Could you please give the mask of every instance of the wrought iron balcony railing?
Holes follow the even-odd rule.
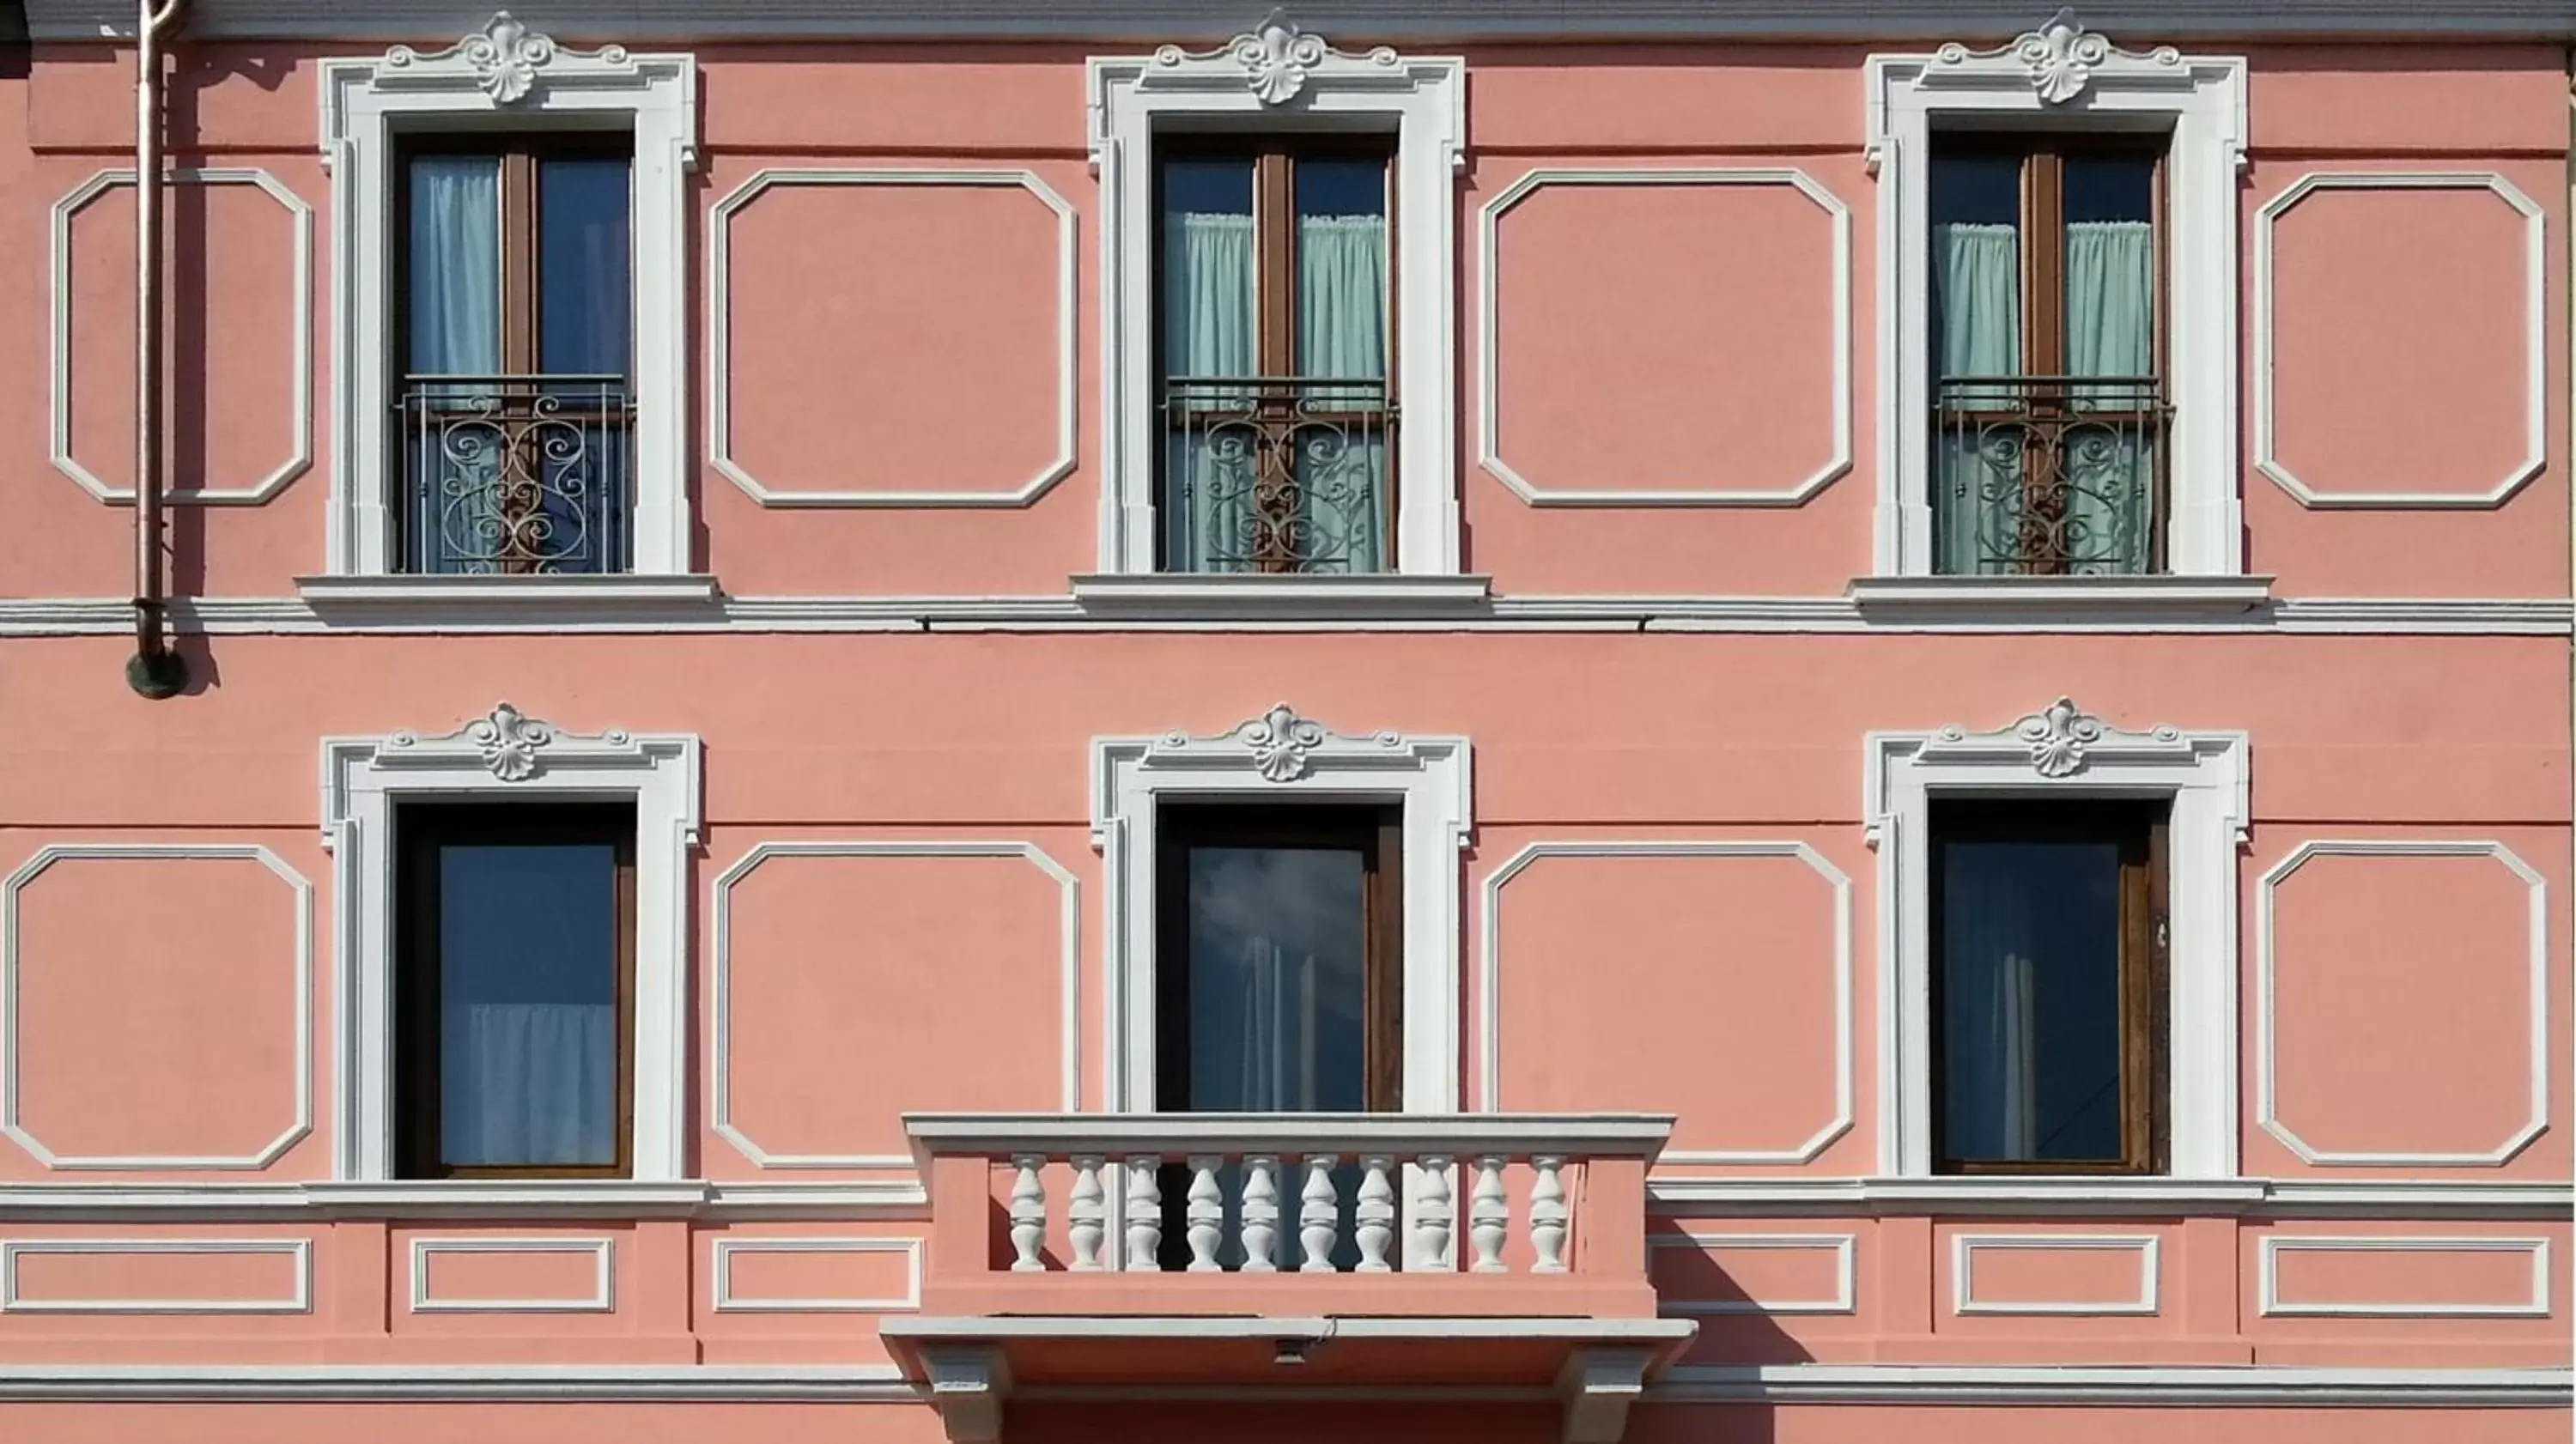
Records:
[[[615,573],[629,567],[634,402],[624,377],[600,375],[418,375],[406,377],[401,402],[402,552],[406,571],[446,574]]]
[[[2156,377],[1946,377],[1939,382],[1933,441],[1934,522],[1938,571],[1965,574],[2111,575],[2153,572],[2163,569],[2162,525],[2171,410]]]
[[[1166,570],[1239,573],[1365,573],[1389,570],[1393,563],[1393,433],[1397,414],[1382,380],[1278,377],[1215,378],[1181,377],[1166,381],[1163,405],[1166,439],[1162,496],[1166,512]]]

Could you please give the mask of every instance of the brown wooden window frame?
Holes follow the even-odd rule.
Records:
[[[633,1170],[635,1041],[636,863],[637,815],[632,805],[615,803],[451,803],[407,802],[395,809],[395,1157],[405,1178],[628,1178]],[[447,1165],[441,1157],[442,1037],[440,848],[456,845],[550,845],[609,845],[615,849],[616,1004],[615,1159],[600,1165]]]
[[[2066,799],[1935,799],[1929,814],[1930,1045],[1931,1141],[1934,1172],[1944,1174],[2158,1175],[2168,1171],[2170,1150],[2169,1063],[2169,804],[2163,799],[2100,798]],[[1946,841],[2115,842],[2120,848],[2120,1065],[2122,1154],[2117,1160],[2013,1160],[1953,1158],[1946,1140],[1947,1053],[1945,889]]]
[[[1380,437],[1383,456],[1384,534],[1391,548],[1400,534],[1396,380],[1401,343],[1398,213],[1394,200],[1398,149],[1395,135],[1280,132],[1190,132],[1155,136],[1152,181],[1153,368],[1163,429],[1177,424],[1159,403],[1171,376],[1164,347],[1165,207],[1166,166],[1173,161],[1243,160],[1251,162],[1257,285],[1257,371],[1262,378],[1301,378],[1297,360],[1298,282],[1296,164],[1302,159],[1376,159],[1384,165],[1389,326]],[[1156,445],[1154,496],[1158,512],[1171,509],[1168,443]],[[1265,390],[1259,401],[1270,424],[1282,426],[1296,405],[1295,392]],[[1261,573],[1298,572],[1300,559],[1283,548],[1273,548],[1256,559]],[[1318,409],[1301,413],[1308,422],[1352,425],[1367,420],[1367,413]],[[1170,569],[1168,534],[1156,529],[1157,571]]]
[[[2170,138],[2163,134],[2100,132],[1941,131],[1934,134],[1930,165],[1936,173],[1944,159],[1956,157],[2017,158],[2021,163],[2019,228],[2022,376],[2062,377],[2067,368],[2063,266],[2066,240],[2064,169],[2069,158],[2116,157],[2153,159],[2150,218],[2154,255],[2153,373],[2160,383],[2170,375]],[[2167,528],[2171,512],[2168,457],[2161,454],[2151,474],[2147,575],[2169,570]],[[1933,358],[1936,435],[1945,417],[1957,416],[1972,426],[2027,420],[2062,422],[2070,410],[2061,399],[2037,402],[2020,411],[1966,409],[1944,413],[1938,398],[1941,368]],[[2112,410],[2096,408],[2084,413],[2095,424],[2146,428],[2160,420],[2162,410]],[[2051,560],[2024,556],[2038,574],[2053,574],[2063,569]],[[2043,468],[2028,468],[2034,486],[2042,485]]]
[[[1164,803],[1157,807],[1155,1099],[1157,1111],[1179,1111],[1171,1101],[1186,1096],[1189,1073],[1189,853],[1194,847],[1323,848],[1358,850],[1363,857],[1365,1078],[1362,1086],[1368,1112],[1401,1112],[1403,1105],[1403,860],[1401,806],[1392,804],[1304,804]]]

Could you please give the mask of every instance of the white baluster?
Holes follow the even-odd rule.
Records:
[[[1331,1256],[1336,1245],[1338,1230],[1338,1194],[1331,1172],[1339,1160],[1333,1155],[1308,1155],[1301,1160],[1307,1174],[1300,1196],[1299,1233],[1303,1256],[1299,1271],[1319,1273],[1336,1271]]]
[[[1045,1161],[1040,1155],[1016,1155],[1013,1160],[1016,1173],[1009,1207],[1010,1235],[1015,1252],[1014,1272],[1037,1272],[1046,1269],[1039,1252],[1045,1233],[1047,1216],[1045,1194],[1040,1171]]]
[[[1275,1253],[1279,1218],[1277,1175],[1279,1160],[1271,1155],[1247,1155],[1243,1161],[1240,1235],[1245,1257],[1240,1270],[1247,1273],[1276,1271]]]
[[[1220,1272],[1216,1255],[1222,1235],[1223,1205],[1216,1175],[1222,1161],[1217,1156],[1190,1156],[1187,1163],[1193,1174],[1186,1197],[1186,1237],[1192,1256],[1188,1272]]]
[[[1355,1238],[1360,1254],[1358,1272],[1390,1272],[1386,1256],[1395,1235],[1395,1212],[1394,1191],[1389,1177],[1394,1161],[1385,1155],[1371,1155],[1362,1158],[1363,1177],[1358,1190],[1355,1212]]]
[[[1448,1155],[1425,1155],[1418,1160],[1419,1180],[1408,1223],[1409,1235],[1404,1256],[1406,1269],[1451,1272],[1456,1266],[1451,1252],[1453,1228],[1453,1161]]]
[[[1562,1157],[1542,1156],[1530,1160],[1536,1175],[1531,1197],[1530,1214],[1531,1235],[1536,1254],[1533,1273],[1561,1273],[1568,1270],[1563,1256],[1568,1224],[1568,1211],[1561,1179]]]
[[[1137,1154],[1126,1157],[1125,1221],[1126,1251],[1124,1266],[1127,1271],[1158,1271],[1161,1240],[1161,1197],[1159,1185],[1160,1156],[1152,1154]]]
[[[1508,1235],[1510,1215],[1504,1180],[1505,1159],[1497,1154],[1477,1157],[1470,1204],[1470,1241],[1476,1257],[1471,1270],[1480,1273],[1500,1273],[1508,1270],[1500,1255]]]
[[[1075,1271],[1101,1271],[1104,1266],[1102,1254],[1106,1231],[1106,1199],[1102,1176],[1105,1160],[1099,1155],[1079,1155],[1072,1159],[1075,1175],[1069,1206],[1069,1237],[1073,1255],[1070,1267]]]

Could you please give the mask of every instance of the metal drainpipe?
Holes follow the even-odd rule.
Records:
[[[137,246],[136,522],[134,596],[136,651],[125,667],[129,687],[146,698],[161,699],[176,695],[187,683],[186,665],[168,642],[161,548],[163,527],[161,382],[163,335],[161,308],[162,220],[160,205],[162,186],[163,36],[184,9],[185,0],[141,0],[137,30],[136,234]]]

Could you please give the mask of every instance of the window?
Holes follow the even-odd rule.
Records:
[[[631,140],[624,136],[418,138],[405,148],[401,205],[402,287],[395,327],[402,356],[398,526],[403,570],[439,574],[619,573],[631,565]]]
[[[697,71],[691,55],[560,43],[503,14],[441,50],[403,47],[318,62],[320,154],[332,173],[330,311],[333,319],[327,571],[298,585],[313,600],[415,598],[435,609],[504,593],[517,601],[593,588],[583,573],[624,573],[623,593],[689,602],[710,595],[708,579],[692,574],[688,412],[690,173],[697,165]],[[415,391],[424,367],[473,369],[507,379]],[[366,579],[415,574],[393,585]]]
[[[1936,137],[1931,173],[1931,350],[1936,365],[1933,528],[1937,570],[1961,574],[2119,574],[2162,570],[2166,407],[2161,375],[2159,147],[2141,138],[2058,139],[1964,135]]]
[[[1395,526],[1392,435],[1389,150],[1382,143],[1271,138],[1200,141],[1166,138],[1159,170],[1160,374],[1164,440],[1159,491],[1163,570],[1184,572],[1367,573],[1392,569]]]
[[[630,1176],[632,1163],[635,983],[635,810],[630,806],[574,804],[420,804],[397,812],[397,1155],[405,1176]]]
[[[2078,802],[1941,801],[1931,808],[1931,927],[1933,943],[1934,1157],[1942,1172],[2162,1172],[2166,1168],[2163,926],[2164,806],[2089,800]]]
[[[1344,590],[1296,580],[1321,574],[1439,578],[1457,585],[1361,585],[1361,594],[1482,596],[1483,583],[1461,577],[1455,320],[1457,191],[1465,138],[1465,61],[1382,48],[1347,52],[1277,16],[1215,48],[1089,58],[1089,142],[1099,170],[1100,317],[1106,343],[1099,574],[1085,582],[1160,576],[1131,587],[1186,607],[1216,596],[1297,601]],[[1173,397],[1170,383],[1197,376],[1231,384]],[[1209,291],[1174,296],[1182,277],[1203,279]],[[1230,272],[1215,254],[1230,232],[1235,260]],[[1250,74],[1246,54],[1284,57]],[[1207,247],[1205,266],[1193,262],[1191,232]],[[1363,320],[1372,304],[1381,318],[1372,339]],[[1170,500],[1203,502],[1194,519]],[[1348,265],[1318,278],[1332,256]]]
[[[1257,808],[1215,805],[1173,807],[1163,814],[1159,839],[1156,1104],[1163,1111],[1306,1112],[1398,1111],[1402,1106],[1402,842],[1396,809],[1329,805]]]

